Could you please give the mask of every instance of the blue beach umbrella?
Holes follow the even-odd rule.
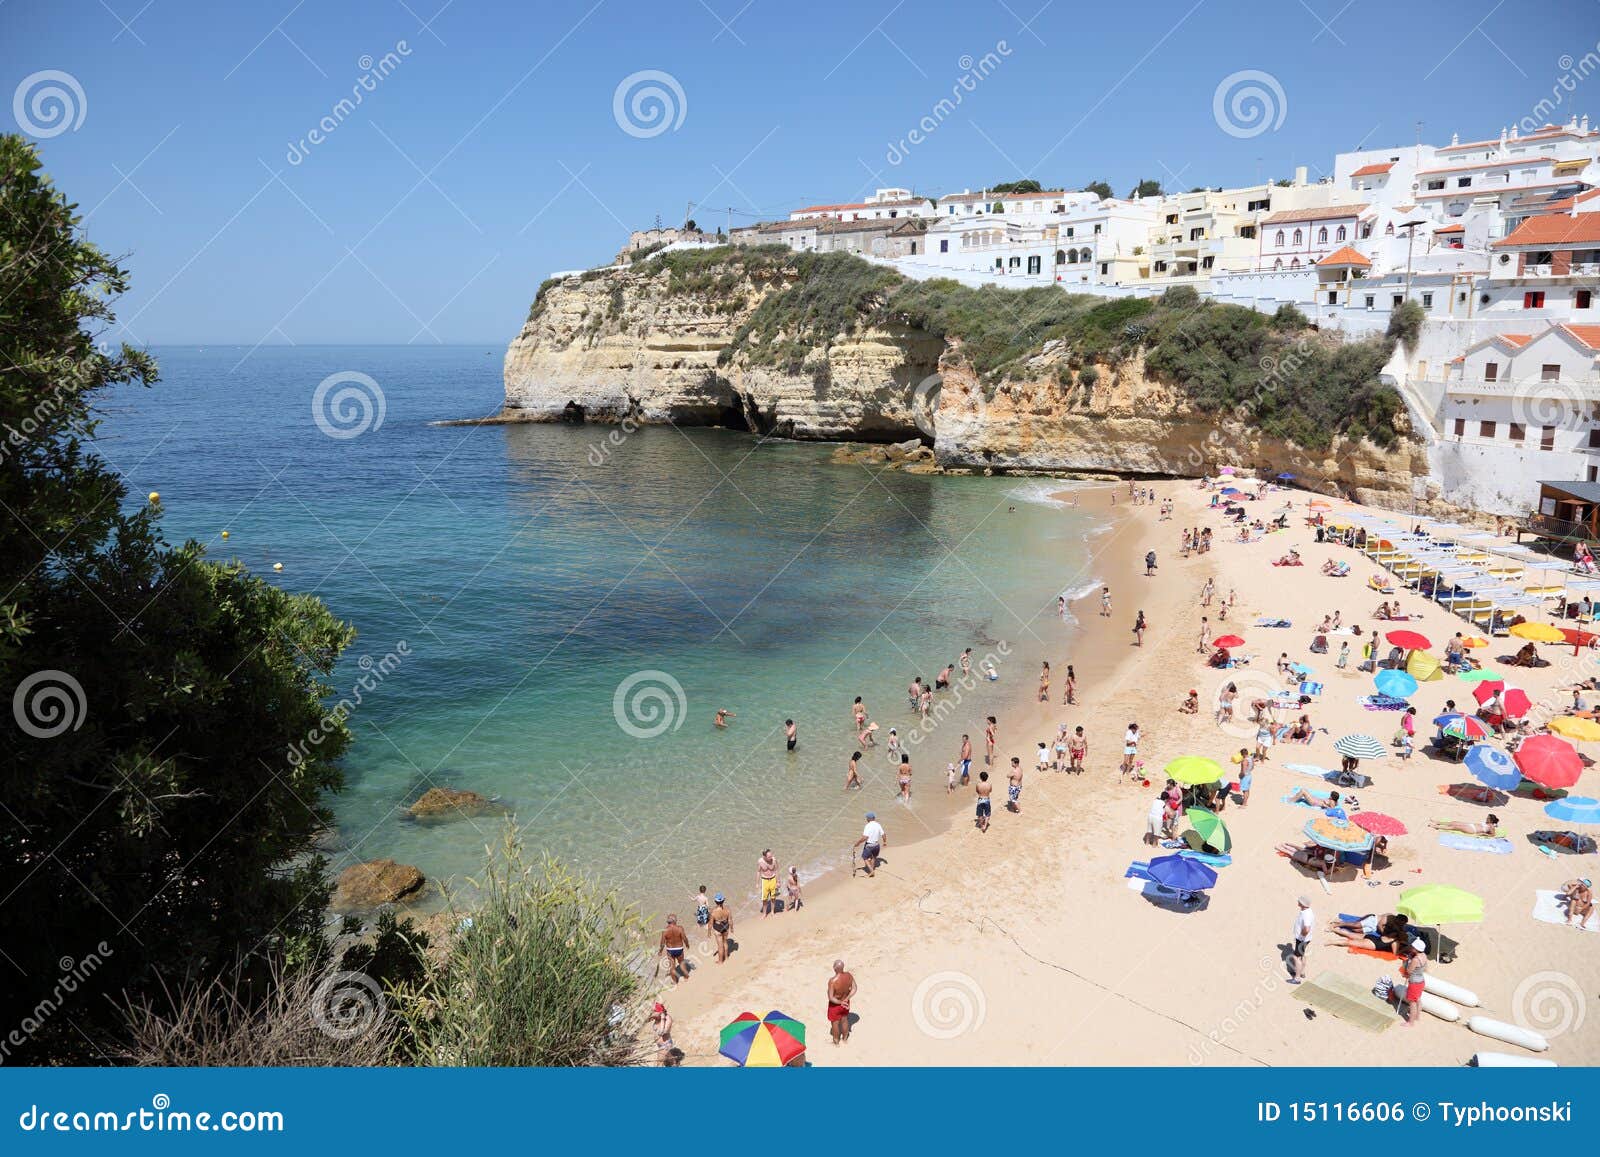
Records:
[[[1217,882],[1217,873],[1205,865],[1179,855],[1169,855],[1150,860],[1148,867],[1149,876],[1160,884],[1178,891],[1202,891],[1212,888]]]
[[[1219,493],[1223,495],[1234,495],[1242,493],[1242,491],[1235,487],[1225,487],[1221,489]]]
[[[1512,759],[1506,752],[1487,743],[1479,743],[1468,749],[1464,758],[1464,766],[1478,781],[1493,789],[1510,792],[1515,790],[1521,783],[1522,775]]]
[[[1395,669],[1385,669],[1378,673],[1374,681],[1378,692],[1389,697],[1403,699],[1407,698],[1417,690],[1418,684],[1416,679],[1406,671]]]
[[[1285,473],[1280,473],[1276,476],[1278,480],[1283,481],[1293,480],[1296,476],[1296,474],[1284,472]]]
[[[1570,796],[1549,803],[1544,807],[1545,814],[1561,822],[1594,825],[1600,825],[1600,800],[1587,797]]]

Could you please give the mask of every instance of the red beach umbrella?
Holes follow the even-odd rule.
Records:
[[[1244,645],[1245,641],[1242,637],[1232,634],[1217,637],[1213,640],[1213,644],[1218,647],[1233,648],[1239,647]]]
[[[1506,685],[1502,679],[1484,679],[1474,684],[1473,693],[1476,700],[1481,704],[1487,701],[1494,692],[1504,690]]]
[[[1513,756],[1514,763],[1526,778],[1546,787],[1565,788],[1574,785],[1583,771],[1582,759],[1571,745],[1553,735],[1536,735],[1522,742]]]
[[[1567,627],[1568,628],[1560,628],[1564,641],[1574,647],[1574,656],[1576,656],[1581,648],[1588,646],[1594,642],[1600,635],[1579,629]]]
[[[1513,718],[1522,718],[1531,708],[1532,702],[1526,691],[1520,688],[1506,686],[1502,680],[1480,682],[1474,687],[1473,696],[1480,705],[1487,704],[1496,692],[1500,693],[1506,716]]]
[[[1425,636],[1417,632],[1408,630],[1395,630],[1387,633],[1385,637],[1392,645],[1401,647],[1407,650],[1427,650],[1432,646],[1431,641]]]
[[[1351,816],[1351,821],[1359,827],[1376,836],[1405,836],[1408,832],[1406,825],[1398,819],[1384,813],[1364,811],[1360,811]]]

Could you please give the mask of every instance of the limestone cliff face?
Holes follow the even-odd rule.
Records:
[[[931,435],[937,462],[947,469],[1196,476],[1225,463],[1292,472],[1307,480],[1332,480],[1365,502],[1407,505],[1428,468],[1424,447],[1406,437],[1387,452],[1367,442],[1337,441],[1327,452],[1314,452],[1262,435],[1238,421],[1193,410],[1181,390],[1146,376],[1142,356],[1076,376],[1066,368],[1067,350],[1046,348],[1029,363],[1026,378],[987,386],[975,376],[957,342],[906,327],[861,329],[820,343],[797,372],[758,363],[733,346],[735,335],[766,295],[786,284],[786,273],[705,294],[671,290],[666,272],[647,264],[552,286],[507,351],[505,420],[596,420],[717,424],[793,438],[885,442]]]

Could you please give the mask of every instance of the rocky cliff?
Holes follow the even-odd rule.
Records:
[[[505,359],[505,420],[597,420],[713,424],[793,438],[886,442],[922,436],[946,469],[1194,476],[1227,462],[1333,481],[1362,499],[1391,505],[1412,500],[1415,480],[1428,472],[1424,449],[1404,435],[1389,449],[1345,437],[1316,452],[1262,434],[1236,417],[1197,409],[1184,390],[1148,373],[1142,351],[1086,366],[1061,342],[1048,342],[998,382],[975,371],[961,341],[864,314],[859,323],[807,334],[803,354],[773,358],[749,341],[750,322],[764,300],[794,284],[794,269],[730,266],[710,285],[676,277],[661,262],[652,261],[546,285]]]

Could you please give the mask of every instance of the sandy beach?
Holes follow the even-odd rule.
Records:
[[[970,788],[945,799],[944,766],[967,731],[982,767],[982,718],[953,715],[919,751],[913,809],[891,803],[882,781],[841,805],[876,812],[889,833],[884,862],[875,879],[838,873],[807,886],[804,910],[763,920],[753,907],[735,909],[734,955],[722,966],[696,940],[693,978],[661,994],[676,1019],[675,1039],[690,1064],[717,1064],[718,1029],[742,1011],[781,1010],[807,1023],[813,1065],[1464,1064],[1477,1050],[1519,1051],[1430,1016],[1373,1033],[1295,999],[1284,962],[1298,895],[1310,898],[1318,927],[1306,975],[1335,974],[1365,989],[1399,964],[1328,946],[1320,931],[1336,913],[1390,913],[1400,891],[1426,882],[1456,885],[1485,898],[1483,923],[1445,926],[1460,955],[1432,972],[1479,995],[1482,1014],[1543,1029],[1558,1064],[1600,1063],[1600,1035],[1585,1003],[1600,987],[1600,936],[1533,919],[1536,893],[1593,871],[1593,857],[1547,857],[1526,840],[1529,831],[1559,827],[1534,799],[1514,798],[1497,810],[1514,851],[1497,856],[1441,846],[1430,819],[1480,820],[1487,808],[1442,794],[1441,785],[1471,780],[1461,766],[1434,759],[1424,743],[1447,697],[1472,707],[1470,685],[1452,677],[1425,683],[1411,699],[1420,719],[1416,757],[1363,761],[1374,783],[1358,791],[1361,808],[1399,817],[1410,834],[1390,841],[1390,863],[1369,882],[1346,871],[1326,887],[1273,851],[1278,842],[1297,841],[1311,811],[1281,801],[1293,788],[1329,786],[1284,768],[1287,762],[1337,768],[1334,739],[1358,731],[1388,742],[1400,717],[1360,706],[1373,678],[1357,671],[1358,640],[1348,670],[1307,651],[1317,622],[1332,611],[1369,629],[1380,596],[1364,583],[1376,566],[1352,548],[1316,544],[1303,491],[1271,491],[1250,510],[1265,517],[1292,501],[1290,527],[1250,544],[1233,543],[1208,504],[1212,493],[1191,481],[1150,484],[1177,511],[1161,521],[1158,505],[1129,506],[1126,486],[1082,490],[1083,505],[1105,504],[1114,521],[1084,569],[1112,585],[1115,614],[1102,618],[1095,594],[1071,607],[1084,627],[1074,653],[1046,654],[1054,671],[1049,705],[1037,702],[1038,655],[1022,644],[1004,667],[1012,705],[999,716],[998,771],[1019,755],[1027,771],[1020,815],[1005,811],[1002,773],[990,832],[974,830]],[[1146,813],[1169,759],[1193,753],[1222,761],[1252,740],[1254,725],[1218,726],[1210,709],[1223,682],[1237,681],[1243,702],[1254,689],[1282,687],[1273,666],[1280,652],[1310,665],[1326,689],[1308,709],[1317,730],[1310,745],[1279,746],[1257,770],[1250,805],[1226,808],[1234,855],[1203,906],[1190,912],[1150,901],[1123,876],[1130,863],[1163,853],[1142,843]],[[1200,590],[1208,578],[1238,599],[1224,626],[1245,636],[1254,665],[1237,671],[1209,670],[1195,647],[1203,613]],[[843,1048],[828,1043],[823,990],[834,958],[842,958],[859,983],[854,1034]],[[1053,741],[1058,723],[1084,726],[1091,750],[1082,776],[1033,769],[1038,741]],[[1547,645],[1548,668],[1508,672],[1538,702],[1565,708],[1576,667]],[[1441,645],[1465,623],[1419,595],[1401,592],[1412,627]],[[1148,789],[1118,781],[1122,732],[1130,720],[1140,723]],[[1218,542],[1208,554],[1177,557],[1184,526],[1212,526]],[[1499,638],[1480,654],[1496,670],[1521,641]],[[1077,706],[1059,704],[1066,664],[1078,672]],[[1132,646],[1131,623],[1141,608],[1151,624],[1142,648]],[[1301,569],[1269,565],[1293,547],[1306,559]],[[1350,562],[1349,578],[1323,576],[1327,558]],[[1198,716],[1177,711],[1190,687],[1201,693]],[[1289,630],[1254,627],[1261,616],[1293,619]],[[751,872],[723,889],[738,900],[755,876]],[[1157,575],[1144,577],[1147,550],[1159,555]],[[1360,508],[1334,501],[1330,519]]]

